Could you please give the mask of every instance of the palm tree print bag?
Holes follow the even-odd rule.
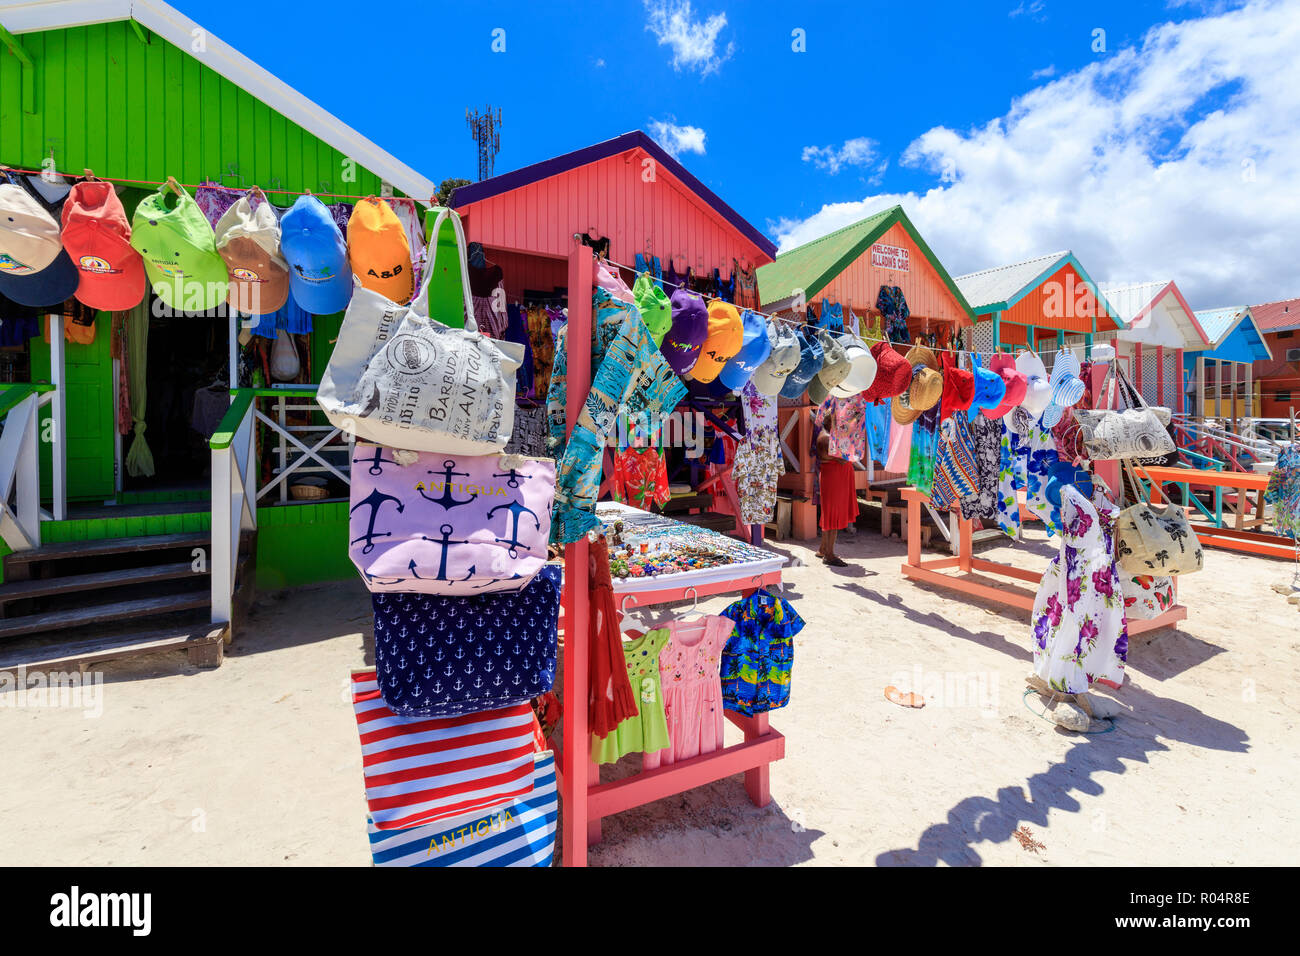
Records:
[[[1140,501],[1121,512],[1116,524],[1117,558],[1120,568],[1128,574],[1167,576],[1190,573],[1201,570],[1203,566],[1203,550],[1182,508],[1172,503],[1161,507]],[[1133,487],[1140,487],[1134,478]]]

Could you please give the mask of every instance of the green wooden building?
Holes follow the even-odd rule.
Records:
[[[196,369],[236,368],[237,317],[154,317],[150,322],[146,390],[152,397],[144,434],[178,453],[163,456],[153,476],[129,475],[122,464],[130,437],[118,433],[119,362],[111,355],[111,314],[99,313],[92,343],[64,342],[61,317],[52,317],[48,334],[4,349],[0,395],[4,431],[0,439],[0,550],[4,555],[0,602],[0,666],[64,659],[100,659],[148,646],[187,641],[196,660],[219,659],[221,637],[228,639],[237,584],[274,588],[348,577],[346,484],[334,479],[347,471],[344,439],[313,412],[312,387],[232,390],[230,410],[210,440],[180,433],[191,410],[164,403],[169,392],[186,393]],[[138,202],[169,176],[186,185],[211,181],[230,188],[262,187],[273,204],[288,206],[301,191],[348,196],[388,194],[428,199],[435,185],[180,13],[157,0],[45,0],[4,4],[0,13],[0,167],[80,176],[86,170],[116,183],[129,218]],[[317,315],[308,345],[312,381],[318,381],[342,317]],[[325,478],[326,497],[300,501],[288,492],[294,476],[308,473]],[[32,635],[69,638],[57,652],[32,650]],[[138,633],[95,639],[86,629],[121,630],[122,621],[139,622]],[[195,629],[185,622],[210,619],[215,627]]]

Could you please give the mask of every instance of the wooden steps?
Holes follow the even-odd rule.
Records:
[[[127,568],[87,574],[23,580],[0,585],[0,605],[13,601],[63,593],[91,590],[196,576],[207,578],[208,571],[196,572],[191,560],[161,565],[148,565],[137,568]]]
[[[196,609],[210,606],[210,592],[205,589],[200,591],[100,604],[95,604],[64,610],[39,612],[0,620],[0,639],[19,635],[34,634],[89,625],[101,625],[109,622]]]
[[[209,624],[193,628],[161,629],[149,632],[120,635],[45,646],[32,650],[11,650],[0,652],[0,672],[15,671],[22,668],[32,671],[67,671],[75,667],[80,671],[89,665],[115,659],[171,650],[187,650],[192,664],[202,667],[218,667],[224,657],[224,644],[229,642],[230,626]]]
[[[150,535],[137,537],[75,541],[59,543],[22,551],[17,551],[5,556],[6,580],[10,580],[8,570],[14,566],[39,562],[88,558],[156,550],[200,547],[209,548],[211,536],[206,532]]]
[[[221,663],[223,643],[230,640],[231,626],[209,624],[211,601],[211,536],[207,531],[63,542],[9,554],[3,558],[4,583],[0,584],[0,667],[55,668],[171,649],[187,649],[193,664],[215,667]],[[241,536],[236,577],[244,582],[235,590],[242,607],[251,598],[252,586],[247,579],[255,551],[253,532]]]

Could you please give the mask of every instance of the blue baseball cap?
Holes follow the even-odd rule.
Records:
[[[315,315],[326,315],[344,311],[353,293],[353,278],[344,238],[328,208],[316,196],[302,195],[281,218],[281,251],[290,268],[290,290],[293,297],[304,310]]]
[[[743,337],[740,351],[730,360],[719,374],[717,380],[729,390],[738,391],[749,381],[762,363],[766,361],[772,351],[772,343],[769,338],[766,319],[752,310],[745,310],[742,315],[742,327]]]
[[[780,391],[780,396],[789,399],[797,399],[806,390],[808,385],[822,368],[824,358],[823,349],[815,334],[806,329],[802,329],[797,332],[801,340],[801,355],[799,364],[794,371],[790,373]]]
[[[77,292],[81,274],[65,250],[61,250],[51,263],[38,272],[21,275],[8,271],[0,261],[0,294],[22,306],[41,308],[60,305]]]

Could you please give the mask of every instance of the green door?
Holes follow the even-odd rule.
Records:
[[[69,500],[104,500],[114,497],[114,470],[115,450],[113,372],[110,348],[112,312],[99,312],[96,321],[96,338],[89,346],[64,341],[67,430],[67,496]],[[31,338],[31,364],[33,381],[51,381],[50,348],[42,335]],[[41,441],[42,497],[52,497],[50,442]],[[41,437],[50,436],[48,407],[42,418]]]

